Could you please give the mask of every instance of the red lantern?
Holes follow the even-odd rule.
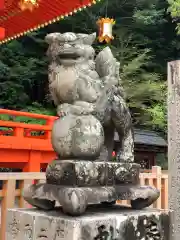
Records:
[[[101,43],[105,41],[106,42],[108,43],[115,38],[113,36],[112,34],[112,30],[113,26],[115,23],[114,19],[106,18],[102,18],[97,21],[97,25],[99,26],[99,35],[98,39]]]

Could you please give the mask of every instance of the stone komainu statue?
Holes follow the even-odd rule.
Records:
[[[57,33],[53,33],[46,36],[46,41],[49,45],[47,53],[50,60],[49,73],[49,86],[51,95],[54,102],[58,107],[58,114],[62,116],[67,116],[65,122],[57,121],[53,129],[53,145],[60,157],[78,156],[82,155],[83,158],[89,157],[93,157],[94,152],[97,152],[94,156],[97,160],[110,161],[112,153],[114,140],[114,136],[115,128],[118,133],[121,145],[120,145],[118,154],[119,160],[129,162],[134,162],[134,153],[133,155],[134,145],[132,129],[131,116],[125,102],[122,87],[120,84],[119,69],[119,64],[114,57],[109,47],[104,48],[95,58],[95,51],[92,46],[97,34],[93,34]],[[85,122],[86,120],[86,125],[81,124],[81,130],[84,134],[84,138],[76,138],[78,143],[72,146],[71,142],[73,133],[76,132],[76,137],[78,134],[74,122],[74,118],[69,115],[75,115],[80,117],[78,120],[82,122],[82,115]],[[92,130],[93,125],[97,127],[91,140],[85,145],[82,139],[87,138],[85,135],[85,128],[88,123]],[[91,147],[93,153],[85,154],[86,150],[95,140],[97,146]],[[95,119],[99,120],[103,127],[103,131]],[[99,148],[101,148],[100,156],[98,157]],[[74,125],[74,132],[71,130]],[[66,141],[66,146],[62,143]],[[104,143],[102,147],[102,140]],[[67,130],[65,134],[65,129]]]
[[[55,208],[55,201],[61,205],[64,212],[71,215],[79,215],[83,214],[89,204],[97,204],[101,203],[110,206],[115,203],[117,199],[126,200],[131,200],[131,204],[132,208],[140,209],[151,205],[159,196],[159,192],[156,188],[147,186],[139,186],[139,164],[134,163],[132,123],[131,122],[131,116],[125,102],[124,97],[123,90],[120,84],[119,73],[119,64],[113,56],[111,51],[108,47],[103,49],[95,58],[95,53],[92,44],[95,39],[96,35],[79,34],[71,33],[54,33],[47,35],[46,40],[49,45],[47,53],[50,59],[49,72],[49,86],[51,95],[54,102],[57,107],[57,112],[60,117],[55,121],[52,131],[52,145],[58,156],[58,158],[49,163],[46,172],[46,183],[32,185],[24,192],[24,198],[32,205],[42,209],[49,210]],[[114,134],[115,130],[118,132],[121,143],[119,150],[119,161],[113,162],[111,161],[114,139]]]

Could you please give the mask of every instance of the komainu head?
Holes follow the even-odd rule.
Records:
[[[47,53],[48,57],[49,57],[50,61],[55,61],[59,63],[61,65],[72,65],[83,62],[85,60],[89,60],[94,59],[95,53],[94,49],[93,49],[92,45],[96,37],[96,33],[90,34],[78,34],[70,32],[69,32],[61,34],[62,33],[51,33],[47,35],[45,39],[49,46]]]

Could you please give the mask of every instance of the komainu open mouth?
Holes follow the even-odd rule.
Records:
[[[60,59],[71,59],[75,60],[79,58],[80,56],[74,53],[69,53],[65,52],[60,54],[59,55]]]

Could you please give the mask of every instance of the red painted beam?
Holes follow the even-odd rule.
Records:
[[[0,27],[0,40],[3,40],[5,37],[5,28]],[[1,1],[2,0],[0,0],[0,1]]]

